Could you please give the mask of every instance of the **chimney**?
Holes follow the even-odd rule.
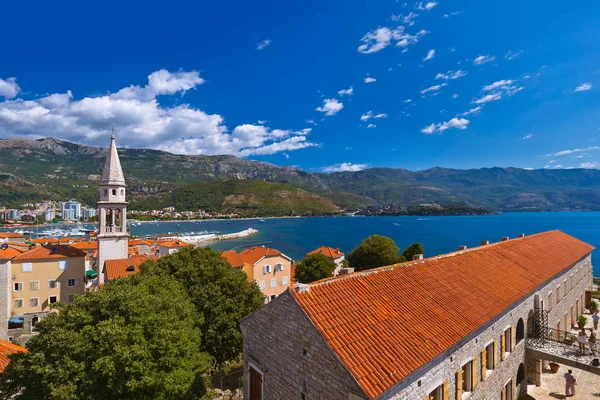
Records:
[[[414,256],[413,254],[412,260],[414,261],[418,261],[423,260],[423,254],[415,254]]]
[[[519,232],[518,237],[521,238],[525,237],[525,234],[524,233],[520,233]]]
[[[505,236],[507,237],[502,237],[502,241],[508,241],[509,239],[509,237]]]
[[[460,245],[462,246],[458,246],[457,250],[460,251],[466,250],[467,248],[467,246],[465,245]]]
[[[489,240],[484,240],[480,242],[480,245],[483,246],[488,245],[490,244]]]
[[[338,275],[344,275],[349,274],[354,272],[354,268],[347,267],[349,268],[343,268],[340,270]]]

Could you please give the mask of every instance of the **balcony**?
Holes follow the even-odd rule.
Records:
[[[104,230],[106,234],[107,233],[122,233],[127,231],[122,228],[123,227],[117,226],[106,226]]]

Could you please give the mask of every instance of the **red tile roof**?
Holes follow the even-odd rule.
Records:
[[[83,250],[94,250],[98,248],[98,242],[96,241],[92,241],[94,242],[80,242],[72,244],[72,248],[73,247]]]
[[[318,254],[322,254],[331,259],[336,259],[343,256],[345,254],[338,249],[340,248],[336,249],[330,247],[322,246],[317,249],[307,253],[307,255]]]
[[[282,253],[274,249],[269,248],[260,246],[251,247],[246,249],[239,253],[239,256],[243,261],[253,265],[263,258],[282,255]]]
[[[132,239],[134,240],[129,240],[129,247],[141,245],[150,246],[152,246],[152,243],[146,240],[140,239]]]
[[[7,258],[11,259],[25,252],[25,250],[19,248],[11,247],[10,246],[5,250],[0,249],[0,254]]]
[[[25,238],[25,236],[21,234],[10,232],[3,232],[1,233],[0,234],[0,239],[21,238]]]
[[[110,280],[122,277],[127,277],[138,272],[139,272],[139,266],[144,262],[149,259],[156,260],[158,257],[140,255],[136,255],[126,259],[105,260],[104,270],[106,274],[106,279]],[[128,271],[128,268],[133,268],[133,271]]]
[[[46,245],[37,247],[29,251],[23,253],[15,257],[16,260],[24,260],[47,259],[55,259],[60,258],[62,259],[72,257],[85,257],[87,253],[84,251],[69,245]]]
[[[4,371],[10,360],[9,360],[8,356],[15,353],[20,352],[27,352],[27,349],[4,340],[0,340],[0,372]]]
[[[244,262],[241,258],[239,254],[234,250],[230,250],[228,251],[223,251],[221,255],[227,260],[232,267],[238,267],[236,268],[242,267],[244,266]]]
[[[167,240],[165,241],[161,241],[157,242],[157,245],[160,246],[168,248],[172,248],[187,247],[191,246],[190,244],[179,240]]]
[[[300,293],[292,292],[300,305],[369,397],[373,399],[501,313],[511,305],[590,253],[594,247],[559,231],[550,231],[539,234],[431,258],[328,279],[309,285],[308,290]]]
[[[55,238],[39,238],[31,240],[31,242],[39,244],[53,243],[57,243],[61,242],[57,239]]]

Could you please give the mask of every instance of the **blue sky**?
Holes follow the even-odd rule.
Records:
[[[179,153],[228,154],[316,171],[357,170],[368,167],[395,167],[416,170],[434,167],[467,168],[510,166],[529,168],[600,167],[600,24],[599,3],[530,2],[422,1],[301,1],[277,2],[101,2],[10,2],[2,6],[5,17],[0,29],[3,56],[0,61],[0,137],[54,137],[90,145],[107,145],[110,126],[115,125],[119,146],[156,148]]]

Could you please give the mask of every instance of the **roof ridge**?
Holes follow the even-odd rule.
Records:
[[[545,231],[523,236],[491,243],[461,250],[457,250],[452,252],[439,254],[431,257],[424,258],[421,260],[411,260],[385,266],[350,273],[322,279],[308,284],[302,284],[308,288],[322,284],[327,284],[333,281],[344,280],[365,276],[374,273],[395,269],[399,267],[407,267],[425,263],[466,253],[487,248],[491,248],[500,244],[504,244],[509,242],[513,243],[519,240],[530,238],[554,232],[558,232],[565,233],[557,229]]]

